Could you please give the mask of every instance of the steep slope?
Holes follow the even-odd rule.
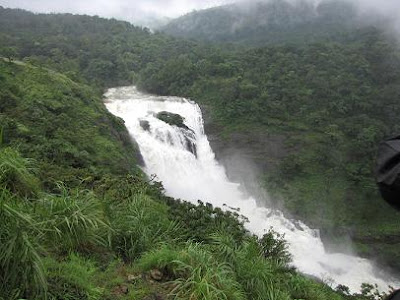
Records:
[[[347,1],[329,0],[322,1],[317,4],[313,1],[307,0],[290,1],[286,0],[272,0],[268,1],[255,1],[248,3],[244,1],[229,5],[193,12],[172,21],[160,30],[166,33],[175,36],[211,42],[223,43],[227,42],[254,46],[272,44],[302,44],[311,42],[332,40],[343,41],[351,38],[356,29],[363,26],[366,21],[365,15],[361,15],[356,6]],[[378,20],[371,21],[370,15],[368,17],[370,24]]]
[[[384,204],[374,183],[373,170],[376,148],[383,138],[399,131],[400,107],[397,102],[400,83],[398,68],[400,64],[398,47],[394,41],[389,41],[376,29],[360,30],[358,37],[353,43],[340,44],[332,43],[321,43],[303,47],[269,47],[246,51],[235,55],[215,57],[199,62],[181,56],[165,62],[161,61],[141,73],[140,86],[154,93],[184,95],[195,99],[205,107],[210,119],[206,128],[213,136],[211,144],[223,160],[225,154],[238,154],[236,170],[240,171],[241,156],[254,163],[266,177],[261,180],[267,185],[270,192],[274,192],[275,199],[283,198],[284,205],[292,215],[322,230],[324,236],[334,238],[349,237],[360,243],[358,250],[388,262],[392,266],[399,267],[396,251],[400,241],[397,223],[399,213]],[[177,78],[185,78],[181,85],[175,85]],[[197,75],[193,77],[184,76],[188,73]]]
[[[26,157],[35,158],[39,164],[42,178],[47,182],[62,180],[80,181],[78,177],[85,178],[86,174],[106,171],[117,174],[122,174],[135,171],[140,160],[140,154],[133,144],[126,130],[122,121],[108,113],[99,96],[92,92],[89,86],[79,85],[63,75],[47,69],[35,67],[21,62],[7,62],[0,58],[0,125],[3,135],[3,144],[15,147]]]
[[[198,46],[192,42],[181,41],[158,34],[153,34],[146,28],[137,27],[127,22],[118,21],[113,19],[65,14],[34,14],[23,10],[0,8],[0,55],[6,56],[2,51],[6,51],[10,47],[16,50],[16,57],[28,59],[31,64],[49,67],[62,73],[75,81],[87,84],[97,88],[96,92],[100,95],[105,87],[130,84],[138,72],[145,66],[161,56],[167,58],[182,53],[187,53],[189,48],[195,53]]]
[[[322,42],[307,46],[278,46],[242,51],[229,51],[151,33],[126,23],[94,17],[65,15],[36,15],[17,10],[0,9],[0,38],[3,46],[14,47],[19,58],[40,67],[50,67],[63,72],[65,76],[81,83],[87,83],[93,88],[95,96],[100,97],[105,86],[135,82],[144,90],[163,95],[176,95],[192,97],[207,109],[211,125],[215,129],[213,145],[220,155],[228,147],[240,147],[247,151],[249,159],[262,168],[262,174],[255,181],[261,181],[283,198],[285,205],[293,216],[336,237],[349,236],[360,243],[358,251],[380,259],[399,269],[397,213],[382,204],[373,181],[372,170],[375,148],[381,138],[399,130],[399,107],[398,103],[399,69],[398,48],[376,28],[361,29],[346,43]],[[87,144],[82,150],[91,149]]]
[[[25,62],[0,58],[0,126],[3,139],[0,144],[0,290],[0,298],[9,300],[26,299],[121,299],[166,299],[178,297],[185,299],[266,299],[272,295],[281,299],[367,299],[367,293],[349,296],[343,286],[336,292],[328,286],[303,276],[289,267],[290,256],[287,252],[285,241],[271,230],[261,239],[255,238],[244,229],[242,219],[237,213],[225,212],[208,204],[194,205],[166,197],[159,182],[151,184],[139,171],[134,156],[138,154],[128,137],[123,122],[106,111],[100,97],[91,87],[73,81],[66,76],[43,66],[37,67]]]

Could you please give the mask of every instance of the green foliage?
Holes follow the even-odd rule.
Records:
[[[174,114],[169,112],[163,111],[161,112],[159,112],[156,117],[162,121],[170,125],[175,125],[175,126],[183,128],[187,128],[187,127],[184,123],[184,121],[183,117],[178,114]]]
[[[54,299],[115,299],[140,298],[157,290],[158,283],[149,280],[146,274],[141,274],[142,290],[130,292],[134,285],[127,279],[131,266],[140,271],[161,270],[171,296],[184,299],[336,299],[351,298],[298,274],[287,266],[288,258],[284,241],[271,232],[259,240],[244,230],[245,218],[201,202],[196,205],[166,197],[160,183],[148,181],[136,166],[138,154],[122,121],[109,114],[101,101],[101,93],[105,87],[130,83],[132,78],[143,88],[151,92],[189,96],[212,108],[212,116],[224,129],[225,136],[242,129],[257,132],[273,131],[293,136],[288,142],[296,149],[292,155],[295,167],[287,160],[275,174],[276,181],[298,215],[322,216],[333,227],[330,217],[357,220],[357,209],[372,224],[382,220],[382,210],[362,208],[370,198],[354,197],[360,190],[371,193],[367,180],[371,174],[368,168],[373,152],[372,145],[384,135],[398,128],[399,107],[396,103],[398,79],[398,54],[395,47],[374,30],[361,30],[360,38],[340,44],[324,43],[299,47],[275,47],[229,52],[188,41],[177,40],[122,22],[94,17],[66,15],[37,15],[18,10],[0,9],[0,42],[6,47],[15,47],[24,61],[0,62],[0,126],[4,132],[0,152],[2,194],[0,204],[0,292],[8,298]],[[21,157],[33,157],[41,185],[34,179],[32,161]],[[326,199],[336,209],[328,213],[320,199]],[[382,230],[397,232],[389,221]],[[347,196],[355,201],[349,206],[344,200]]]
[[[41,256],[43,249],[39,240],[43,234],[40,223],[35,220],[29,213],[26,204],[20,202],[7,190],[1,188],[0,195],[0,278],[2,283],[0,289],[0,294],[12,299],[16,299],[19,297],[28,297],[31,295],[44,295],[47,289],[47,284]]]
[[[59,251],[82,251],[96,245],[106,245],[106,239],[109,228],[105,220],[104,213],[101,207],[101,204],[94,194],[88,191],[83,190],[69,191],[64,185],[59,185],[59,194],[49,195],[40,200],[36,207],[39,220],[43,220],[47,243]]]
[[[44,263],[49,287],[48,299],[53,300],[57,299],[70,300],[80,299],[85,300],[91,300],[102,299],[102,289],[96,286],[94,279],[96,275],[99,271],[93,263],[78,256],[73,254],[72,254],[64,261],[58,262],[51,259],[46,259]]]
[[[39,180],[32,174],[36,171],[33,167],[33,161],[30,159],[23,158],[17,151],[9,147],[5,147],[0,149],[0,186],[9,190],[18,195],[22,197],[34,196],[38,194],[39,188]]]
[[[4,48],[0,48],[0,55],[8,59],[9,62],[12,62],[13,60],[17,55],[17,51],[16,47],[2,47]]]
[[[10,65],[0,61],[0,73],[3,77],[0,94],[1,104],[0,124],[3,129],[3,142],[4,146],[18,147],[22,155],[33,158],[38,161],[38,175],[47,184],[51,184],[57,181],[80,182],[79,177],[84,178],[88,177],[87,173],[97,172],[96,168],[107,170],[112,173],[120,174],[135,170],[136,164],[137,151],[132,144],[129,136],[121,121],[107,112],[99,96],[91,91],[87,86],[79,85],[62,75],[45,69],[41,69],[28,65],[24,66]],[[80,174],[76,176],[70,176],[75,172]]]
[[[140,260],[139,265],[145,271],[154,268],[158,268],[173,279],[174,287],[170,293],[177,299],[245,299],[244,294],[240,285],[235,279],[235,273],[228,264],[217,262],[210,252],[200,245],[196,244],[188,243],[185,248],[179,251],[171,249],[169,246],[164,246],[160,249],[147,254]]]
[[[227,265],[218,265],[214,267],[210,267],[210,265],[202,267],[203,266],[194,267],[190,265],[184,265],[180,267],[187,269],[185,270],[191,274],[187,279],[178,279],[173,283],[177,286],[170,292],[178,299],[245,299],[244,293],[241,288],[240,284],[233,279],[233,272]]]
[[[165,200],[170,208],[171,216],[174,220],[184,225],[185,231],[187,238],[198,242],[211,241],[210,236],[214,233],[221,231],[222,232],[229,232],[234,238],[238,242],[242,241],[247,232],[244,227],[244,222],[247,220],[236,213],[233,213],[229,211],[225,212],[221,209],[217,207],[215,208],[209,203],[204,204],[203,202],[199,201],[197,206],[191,203],[170,198],[166,198]]]
[[[288,246],[286,240],[284,240],[284,236],[278,233],[271,229],[259,240],[260,245],[262,249],[262,252],[265,258],[273,260],[277,262],[285,264],[285,263],[289,263],[291,259],[291,255],[288,251]]]
[[[273,288],[272,281],[271,281],[274,275],[274,270],[272,264],[267,261],[262,257],[260,248],[257,242],[252,240],[243,244],[237,255],[235,262],[238,276],[238,280],[242,285],[247,294],[250,299],[268,299],[269,296]]]
[[[143,252],[148,251],[157,246],[159,242],[172,241],[177,238],[180,227],[177,223],[169,220],[166,206],[156,202],[144,194],[140,191],[125,202],[116,204],[113,198],[108,209],[110,215],[111,225],[113,230],[111,240],[113,249],[126,261],[133,261],[140,256]]]
[[[353,4],[347,1],[333,1],[327,0],[319,2],[316,6],[310,1],[301,1],[273,0],[273,1],[250,3],[245,8],[240,3],[221,6],[193,12],[173,20],[162,28],[163,32],[174,36],[216,43],[230,43],[247,47],[280,44],[303,44],[323,40],[345,40],[352,37],[352,34],[356,27],[364,25],[366,16],[359,12]],[[376,23],[371,19],[370,24]]]

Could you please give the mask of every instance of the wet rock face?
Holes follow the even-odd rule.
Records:
[[[140,120],[139,123],[143,130],[148,131],[150,131],[150,125],[149,121],[145,120]]]
[[[176,126],[180,128],[189,129],[184,123],[184,118],[178,114],[170,113],[172,112],[163,111],[158,113],[157,113],[156,117],[160,120],[172,126]]]
[[[193,130],[189,128],[185,129],[184,128],[180,128],[181,131],[185,138],[186,149],[190,152],[195,156],[197,157],[197,151],[196,138],[195,134]]]
[[[170,113],[172,112],[163,111],[156,114],[156,118],[172,126],[177,126],[184,137],[183,143],[185,144],[185,148],[190,152],[197,157],[197,152],[196,139],[194,131],[184,124],[184,118],[178,114]],[[147,124],[141,122],[140,124],[143,129],[147,130]],[[172,138],[170,142],[172,145]]]

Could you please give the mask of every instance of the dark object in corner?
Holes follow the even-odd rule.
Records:
[[[400,136],[399,136],[386,140],[381,143],[379,148],[377,161],[376,172],[376,180],[383,198],[391,205],[398,210],[400,210]]]
[[[400,290],[394,292],[389,296],[387,296],[389,297],[385,299],[388,300],[400,300]]]
[[[398,136],[381,142],[378,152],[376,170],[375,169],[376,180],[383,198],[391,205],[398,210],[400,210],[400,136]],[[386,300],[400,300],[400,289],[388,296]]]

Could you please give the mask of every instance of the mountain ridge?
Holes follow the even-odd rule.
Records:
[[[323,40],[345,41],[352,38],[353,31],[366,26],[381,24],[386,26],[384,17],[360,11],[356,5],[348,1],[325,0],[318,3],[305,0],[290,1],[284,0],[271,0],[269,1],[255,1],[250,4],[236,3],[193,12],[173,20],[159,30],[170,35],[208,42],[231,43],[243,45],[258,46],[290,43],[295,44],[310,43]]]

